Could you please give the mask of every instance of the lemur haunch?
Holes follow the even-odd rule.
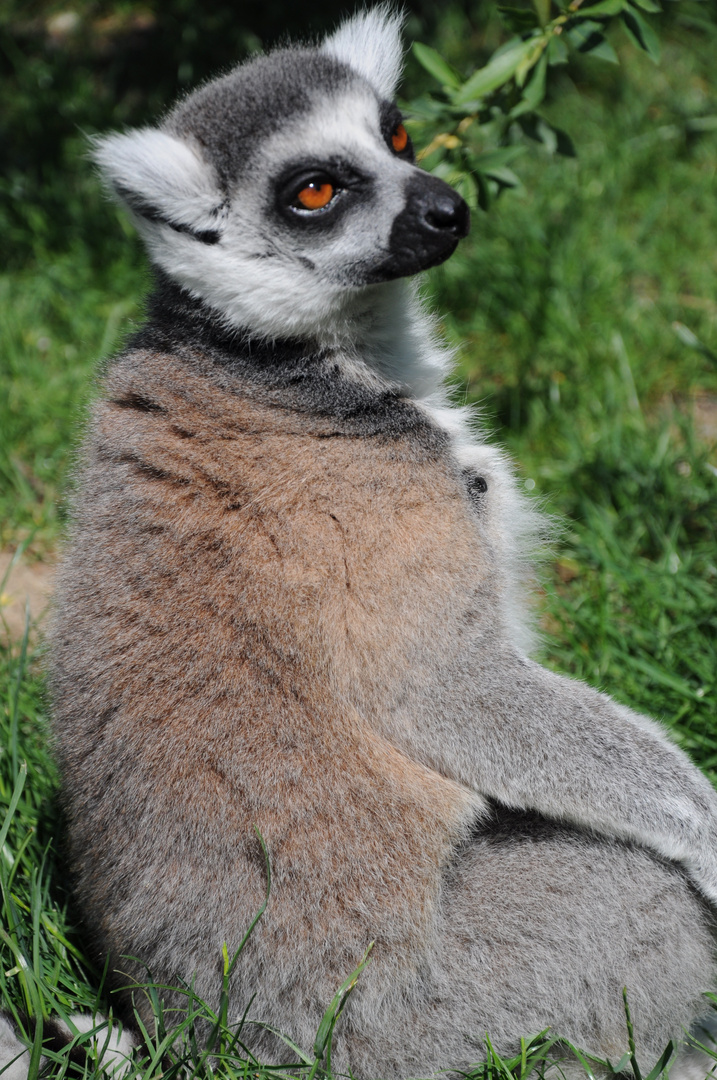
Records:
[[[639,1047],[647,1060],[706,1012],[701,994],[716,984],[711,905],[717,903],[717,795],[659,726],[582,684],[550,672],[527,658],[521,540],[534,526],[501,452],[471,435],[464,411],[451,407],[440,386],[449,358],[405,277],[446,260],[469,229],[469,211],[455,190],[419,169],[393,97],[401,66],[400,20],[384,7],[351,19],[318,47],[284,48],[241,65],[183,99],[157,127],[99,138],[93,151],[107,182],[130,210],[157,272],[146,323],[108,368],[85,448],[70,545],[61,575],[51,654],[55,739],[62,770],[77,895],[98,956],[142,979],[145,970],[121,957],[140,957],[159,983],[191,982],[210,1003],[220,996],[223,944],[234,951],[265,894],[265,864],[254,827],[266,840],[273,874],[270,902],[233,974],[231,1005],[237,1017],[256,994],[250,1014],[310,1049],[321,1014],[373,940],[373,955],[335,1031],[333,1064],[362,1078],[422,1075],[480,1060],[486,1031],[499,1051],[515,1052],[521,1035],[549,1027],[590,1052],[617,1060],[627,1046],[622,990],[626,985]],[[245,1027],[257,1055],[279,1061],[287,1050],[264,1027]]]

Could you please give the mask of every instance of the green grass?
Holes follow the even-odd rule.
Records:
[[[480,403],[489,426],[514,455],[526,484],[564,522],[539,600],[545,660],[662,719],[714,780],[717,768],[717,454],[698,439],[689,421],[689,402],[696,392],[717,396],[717,200],[717,136],[694,128],[695,117],[717,114],[713,36],[675,25],[659,69],[633,50],[623,52],[624,69],[593,65],[570,69],[550,108],[551,119],[572,133],[580,156],[569,162],[534,150],[516,164],[525,190],[503,196],[489,216],[476,212],[471,238],[456,257],[430,277],[449,338],[460,344],[459,395]],[[0,373],[9,393],[0,395],[0,534],[4,546],[26,540],[47,551],[56,545],[63,521],[62,499],[98,356],[109,353],[140,313],[146,275],[140,250],[123,218],[105,202],[81,159],[81,141],[75,137],[65,149],[74,192],[63,202],[59,188],[52,204],[68,208],[59,243],[46,246],[47,214],[30,204],[12,220],[25,222],[28,257],[0,278]],[[16,644],[0,649],[0,806],[8,814],[0,848],[0,997],[4,1005],[34,1018],[108,1006],[101,992],[102,976],[87,963],[64,889],[55,773],[47,748],[46,711],[39,659]],[[192,1025],[165,1015],[150,1040],[158,1052],[178,1023],[177,1045],[163,1066],[171,1077],[185,1058],[191,1076],[210,1076],[210,1064],[192,1042]],[[195,1003],[203,1018],[217,1017],[217,1051],[231,1051],[221,1074],[269,1076],[234,1045],[219,1003]],[[555,1052],[544,1038],[508,1064],[490,1056],[483,1077],[522,1080],[534,1059]],[[458,64],[474,43],[448,19],[440,44]],[[702,347],[689,347],[673,328],[675,321],[688,327]],[[316,1061],[308,1047],[308,1059],[287,1071],[308,1077]],[[160,1055],[138,1067],[137,1075],[158,1075]],[[66,1056],[53,1064],[53,1075],[65,1075]]]
[[[127,253],[105,266],[96,266],[89,253],[80,246],[62,255],[45,256],[39,263],[15,273],[0,276],[2,380],[8,391],[0,397],[0,541],[5,545],[32,535],[36,542],[50,547],[56,542],[62,518],[61,503],[73,451],[91,392],[98,359],[110,353],[132,318],[139,318],[145,282],[145,269],[128,238]],[[118,215],[107,207],[107,228],[118,230]]]

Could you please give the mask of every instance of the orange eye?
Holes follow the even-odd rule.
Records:
[[[398,154],[407,148],[408,142],[408,134],[403,124],[401,122],[395,130],[391,139],[393,148]]]
[[[305,209],[314,210],[321,209],[328,205],[334,195],[334,188],[332,184],[328,182],[312,181],[298,193],[296,200],[299,205]]]

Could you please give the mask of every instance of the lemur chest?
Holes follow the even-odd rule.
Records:
[[[428,446],[409,434],[355,435],[307,424],[296,414],[183,380],[182,391],[159,380],[130,395],[125,387],[100,409],[98,436],[123,475],[122,548],[149,602],[156,607],[179,606],[183,619],[193,619],[208,643],[258,629],[288,657],[329,678],[337,691],[355,696],[369,676],[376,692],[425,651],[439,652],[490,585],[492,555],[459,473],[445,448]]]

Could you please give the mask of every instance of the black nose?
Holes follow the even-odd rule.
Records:
[[[453,253],[459,241],[468,234],[470,226],[470,211],[462,197],[445,182],[414,167],[404,187],[405,207],[394,220],[388,244],[388,255],[373,271],[373,281],[410,275],[442,263]]]
[[[431,229],[441,232],[447,232],[457,239],[461,239],[468,235],[470,227],[470,212],[467,204],[457,192],[441,181],[437,181],[442,185],[437,190],[432,187],[427,189],[419,204],[425,226]]]
[[[414,274],[442,263],[454,252],[459,241],[468,234],[470,227],[470,212],[467,204],[457,192],[443,181],[417,168],[413,168],[404,185],[404,207],[394,220],[388,240],[386,253],[374,266],[365,268],[363,279],[364,283],[384,281]]]

